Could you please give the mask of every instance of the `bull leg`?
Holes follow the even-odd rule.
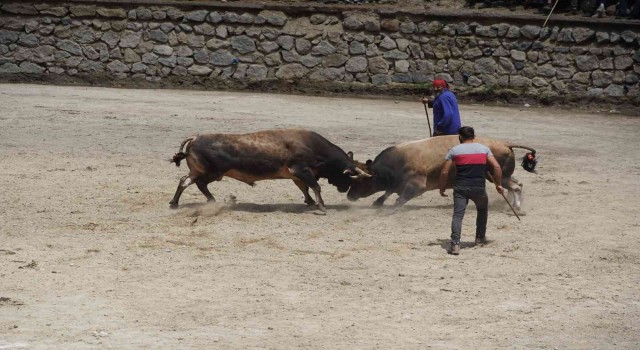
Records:
[[[394,193],[393,191],[386,191],[385,193],[373,202],[372,206],[377,207],[379,207],[383,205],[386,200],[390,195]]]
[[[323,200],[321,196],[321,189],[314,174],[310,168],[296,165],[289,168],[290,172],[296,177],[307,187],[312,189],[315,195],[318,208],[322,211],[326,213],[326,208]]]
[[[215,198],[214,197],[208,189],[207,185],[209,184],[209,181],[205,180],[201,178],[199,178],[195,180],[195,182],[198,188],[201,192],[207,199],[208,202],[215,202]]]
[[[170,208],[173,209],[177,209],[178,205],[179,199],[183,191],[189,186],[194,183],[194,178],[193,178],[189,175],[185,175],[180,179],[179,184],[177,188],[173,198],[170,202]]]
[[[410,200],[422,194],[426,191],[426,178],[421,176],[413,179],[405,184],[402,192],[391,209],[395,210]]]
[[[521,207],[523,195],[523,184],[514,178],[510,178],[503,181],[502,186],[508,190],[507,199],[513,208],[521,213]]]
[[[311,206],[316,204],[315,200],[309,195],[309,187],[299,180],[293,180],[294,182],[302,192],[304,196],[305,200],[304,201],[307,205]]]

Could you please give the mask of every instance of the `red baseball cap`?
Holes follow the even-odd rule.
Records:
[[[436,88],[447,88],[449,87],[447,82],[444,80],[441,79],[437,79],[433,81],[433,87]]]

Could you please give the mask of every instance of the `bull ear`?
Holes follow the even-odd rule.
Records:
[[[368,159],[365,164],[367,165],[367,166],[372,164],[372,160],[370,159]]]
[[[347,154],[352,161],[354,158],[354,153],[350,151],[347,153]]]

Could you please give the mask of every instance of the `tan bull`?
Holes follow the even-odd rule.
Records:
[[[401,206],[413,198],[422,194],[427,191],[438,189],[440,172],[445,162],[445,156],[450,148],[460,143],[457,135],[449,135],[402,143],[388,148],[381,152],[373,161],[369,160],[364,164],[360,163],[360,168],[372,176],[360,178],[352,183],[347,195],[349,199],[353,201],[370,196],[377,192],[386,192],[374,202],[373,206],[382,206],[387,198],[394,193],[399,195],[395,203],[394,208]],[[515,156],[512,148],[521,148],[529,150],[535,155],[535,150],[528,147],[516,145],[503,141],[485,138],[476,138],[475,141],[489,147],[501,167],[503,175],[502,186],[507,190],[509,195],[508,200],[516,210],[520,210],[523,185],[512,177],[515,167]],[[447,188],[451,188],[455,174],[455,168],[450,173]]]

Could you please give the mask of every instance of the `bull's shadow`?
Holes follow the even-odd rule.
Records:
[[[369,208],[376,209],[382,212],[387,211],[392,212],[413,211],[431,209],[453,209],[453,203],[449,204],[429,205],[420,205],[406,204],[396,209],[393,209],[393,205],[385,205],[377,207],[372,205],[369,206]]]
[[[241,211],[254,213],[271,212],[298,213],[313,213],[323,215],[323,213],[315,206],[308,206],[304,204],[287,203],[275,204],[244,203],[243,203],[237,203],[229,206],[229,210],[234,211]],[[345,210],[349,207],[346,205],[329,205],[325,204],[327,210]]]
[[[180,209],[200,210],[212,205],[217,205],[220,207],[220,211],[236,211],[254,213],[262,213],[279,212],[296,214],[309,213],[320,215],[324,215],[324,213],[315,206],[308,206],[304,204],[288,203],[279,203],[269,204],[238,202],[234,203],[230,202],[194,202],[192,203],[185,203],[180,205]],[[326,209],[339,211],[348,209],[348,205],[325,205]]]

